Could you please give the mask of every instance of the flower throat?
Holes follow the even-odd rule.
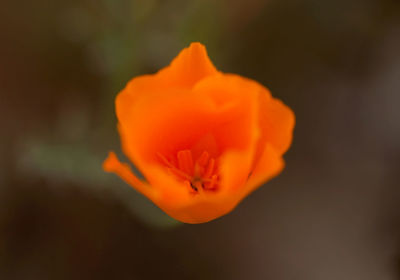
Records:
[[[217,189],[218,179],[216,161],[214,158],[210,157],[209,153],[205,150],[194,162],[191,150],[182,150],[177,153],[176,159],[171,160],[167,160],[163,155],[159,154],[158,155],[162,163],[165,165],[169,172],[175,176],[185,184],[189,189],[191,193],[198,193],[204,191],[214,191]]]

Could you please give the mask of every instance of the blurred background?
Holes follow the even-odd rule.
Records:
[[[208,0],[180,1],[143,0],[17,1],[5,0],[0,10],[0,213],[0,280],[46,279],[271,279],[275,280],[400,279],[400,2],[396,0]],[[295,111],[297,120],[293,145],[285,157],[287,166],[283,173],[252,194],[229,215],[206,224],[186,225],[172,220],[115,176],[102,172],[101,165],[109,150],[120,150],[114,111],[114,97],[133,76],[156,72],[193,41],[203,42],[217,68],[252,78],[264,84]]]

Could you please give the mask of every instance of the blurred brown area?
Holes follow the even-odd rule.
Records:
[[[5,1],[0,10],[0,126],[0,268],[0,279],[272,279],[277,280],[400,279],[400,3],[395,0],[287,0],[182,1],[140,0],[60,1],[40,0],[19,2]],[[109,149],[119,149],[113,101],[117,93],[132,76],[156,72],[192,41],[206,43],[211,58],[221,71],[237,73],[260,81],[295,111],[297,120],[293,146],[285,157],[287,166],[283,173],[250,196],[229,215],[206,224],[186,225],[176,223],[115,177],[101,171],[101,164]]]

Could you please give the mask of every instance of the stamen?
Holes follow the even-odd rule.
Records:
[[[215,189],[215,185],[217,181],[217,175],[215,174],[210,178],[212,179],[207,180],[207,181],[204,185],[204,189],[208,190],[212,190]]]
[[[182,150],[177,153],[178,163],[180,171],[181,170],[185,173],[189,175],[192,175],[193,173],[193,163],[192,154],[190,150]]]
[[[173,167],[173,166],[162,154],[158,153],[156,155],[158,156],[163,163],[169,167]]]
[[[198,159],[197,162],[200,166],[205,166],[207,164],[209,157],[209,153],[206,151],[204,151]]]
[[[182,178],[187,180],[191,180],[192,177],[176,167],[169,162],[164,156],[159,153],[157,153],[157,155],[165,165],[167,165],[169,171],[175,175]]]
[[[204,151],[198,159],[194,163],[192,154],[190,150],[182,150],[177,153],[176,157],[177,161],[167,160],[164,156],[159,153],[157,155],[162,163],[166,166],[168,171],[175,176],[182,180],[184,184],[188,189],[190,193],[197,194],[201,194],[205,190],[214,190],[217,188],[218,178],[215,168],[216,163],[214,158],[210,158],[209,152]]]
[[[211,158],[208,163],[207,168],[202,177],[207,178],[209,178],[212,174],[214,169],[215,161],[213,158]]]

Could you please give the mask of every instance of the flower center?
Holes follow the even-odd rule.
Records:
[[[210,157],[209,153],[205,150],[194,162],[191,150],[180,150],[175,157],[169,160],[159,153],[158,155],[161,161],[166,167],[170,173],[177,177],[180,180],[182,180],[192,193],[197,193],[203,190],[210,191],[215,191],[217,187],[218,181],[217,168],[215,159]]]

